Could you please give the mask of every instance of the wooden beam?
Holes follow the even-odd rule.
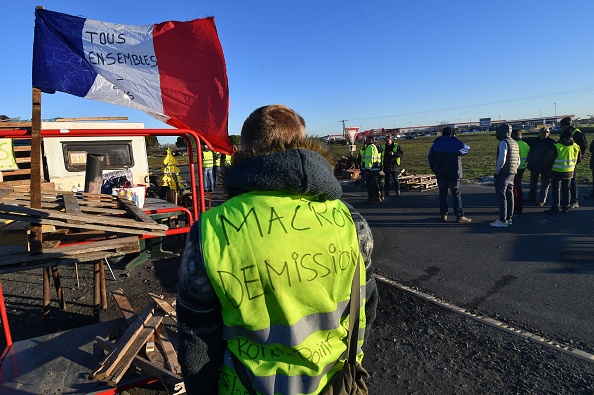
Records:
[[[183,385],[183,378],[179,375],[173,373],[161,367],[157,366],[151,362],[137,355],[133,358],[132,364],[140,369],[149,375],[153,376],[174,387],[176,391],[179,391],[178,386]],[[109,352],[113,351],[116,347],[116,345],[108,340],[101,337],[96,337],[97,345],[105,350]]]
[[[30,204],[31,208],[41,208],[41,90],[37,88],[32,88],[32,117],[31,140],[31,170],[30,189],[31,193]],[[32,224],[30,230],[29,244],[31,253],[40,253],[42,250],[42,231],[41,224]]]

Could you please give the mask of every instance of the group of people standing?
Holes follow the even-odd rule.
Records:
[[[549,187],[552,186],[552,206],[544,213],[554,215],[566,213],[568,209],[579,207],[576,176],[576,166],[581,160],[586,148],[586,138],[580,129],[572,126],[571,118],[567,117],[560,121],[561,134],[557,143],[552,139],[548,128],[540,128],[538,136],[522,140],[522,130],[513,130],[507,122],[496,127],[496,136],[499,141],[497,148],[497,160],[494,173],[495,185],[495,192],[499,210],[499,218],[489,224],[494,227],[507,227],[513,224],[512,215],[522,213],[524,201],[521,180],[526,168],[530,171],[530,188],[526,202],[536,202],[538,178],[542,179],[538,202],[541,207],[545,205]],[[449,190],[452,194],[453,208],[458,223],[468,223],[472,220],[464,215],[460,189],[460,181],[462,177],[461,157],[468,154],[470,147],[456,138],[453,128],[445,127],[442,131],[442,135],[435,140],[428,154],[428,159],[430,167],[437,177],[440,197],[440,216],[443,221],[447,221],[448,215],[447,195]],[[594,176],[594,160],[590,165]],[[594,153],[594,141],[589,148]],[[590,197],[594,197],[594,182]]]
[[[221,164],[222,163],[230,164],[231,156],[212,151],[208,145],[204,144],[202,146],[202,166],[203,174],[204,192],[213,192],[214,188],[217,184],[217,178]]]
[[[394,190],[397,197],[401,197],[400,187],[400,183],[398,179],[401,160],[403,153],[401,146],[393,140],[391,136],[385,136],[385,145],[381,146],[377,145],[373,136],[368,136],[365,141],[363,148],[359,152],[361,174],[360,183],[362,191],[367,191],[368,195],[368,202],[374,202],[383,201],[386,197],[390,195],[390,183],[394,183]]]

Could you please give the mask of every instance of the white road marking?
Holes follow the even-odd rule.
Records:
[[[551,348],[585,360],[594,363],[594,355],[571,346],[547,339],[533,333],[522,330],[511,326],[503,322],[487,317],[475,314],[465,309],[445,301],[437,297],[430,295],[407,286],[396,281],[377,274],[375,274],[376,279],[422,298],[428,301],[472,319],[482,322],[496,328],[501,329],[509,333]]]

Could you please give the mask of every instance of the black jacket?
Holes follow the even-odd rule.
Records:
[[[532,171],[536,171],[540,172],[550,170],[550,166],[551,164],[547,162],[546,158],[549,151],[555,144],[555,142],[552,138],[548,137],[542,140],[538,137],[533,137],[523,140],[529,145],[530,149],[527,160],[527,168]]]

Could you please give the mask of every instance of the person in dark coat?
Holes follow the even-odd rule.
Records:
[[[384,196],[389,196],[390,180],[393,180],[395,192],[397,197],[401,197],[400,188],[400,183],[398,179],[398,175],[401,158],[403,157],[403,151],[399,144],[393,141],[391,136],[386,136],[383,154],[383,170],[385,174]]]
[[[555,141],[549,137],[550,133],[548,129],[543,127],[539,130],[538,137],[531,137],[523,140],[529,145],[530,149],[527,160],[527,167],[530,171],[530,184],[528,196],[525,202],[537,202],[537,189],[539,177],[541,178],[540,192],[538,196],[538,202],[540,206],[545,206],[550,184],[550,166],[545,159],[548,152],[555,144]]]
[[[431,169],[437,178],[439,190],[440,213],[442,221],[447,221],[448,217],[448,205],[447,201],[448,190],[452,193],[453,209],[459,223],[466,223],[471,222],[471,219],[465,216],[462,206],[462,201],[460,187],[460,181],[462,177],[462,173],[461,156],[467,155],[470,151],[470,147],[455,137],[454,130],[450,127],[445,127],[442,131],[442,136],[435,139],[433,144],[428,153],[428,161]]]

